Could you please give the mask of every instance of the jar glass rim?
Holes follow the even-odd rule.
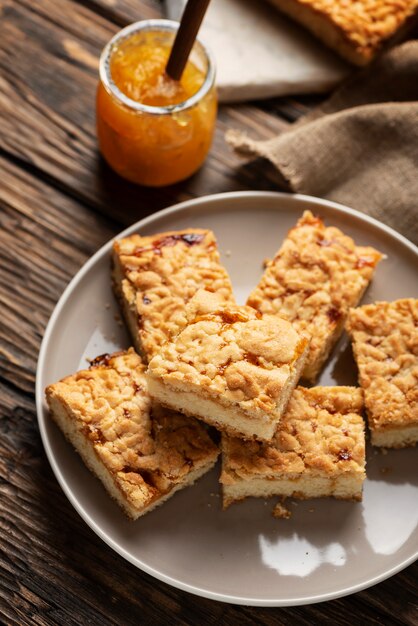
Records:
[[[100,79],[106,91],[126,107],[137,112],[147,113],[154,115],[172,115],[170,114],[181,112],[194,106],[207,94],[214,84],[215,78],[215,64],[212,54],[199,38],[195,40],[205,55],[207,63],[207,68],[205,80],[197,92],[184,101],[176,104],[164,106],[154,106],[143,104],[130,98],[120,90],[113,80],[110,69],[110,60],[115,46],[121,39],[126,39],[137,32],[146,31],[154,31],[163,30],[171,32],[176,32],[180,24],[174,20],[158,19],[152,19],[135,22],[131,24],[119,31],[107,44],[104,48],[101,54],[99,64],[99,71]]]

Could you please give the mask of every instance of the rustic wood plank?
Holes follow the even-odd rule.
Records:
[[[45,325],[56,301],[69,279],[91,253],[119,229],[120,224],[98,216],[88,209],[7,160],[0,158],[2,176],[0,188],[0,547],[0,620],[7,624],[65,625],[96,624],[106,625],[167,624],[227,624],[232,626],[314,624],[336,624],[351,625],[357,621],[369,624],[414,624],[416,612],[415,577],[418,572],[418,564],[381,585],[352,597],[312,606],[281,609],[238,607],[191,596],[157,581],[136,569],[110,550],[79,518],[61,491],[50,469],[42,448],[35,417],[34,384],[37,353]]]
[[[2,314],[0,320],[0,354],[4,357],[0,362],[0,376],[6,378],[9,384],[23,393],[33,393],[34,375],[39,345],[46,322],[59,295],[70,278],[91,254],[120,228],[119,224],[113,224],[100,217],[100,224],[94,214],[58,193],[51,193],[49,188],[5,160],[0,159],[2,173],[0,195],[1,200],[0,223],[1,236],[0,255],[0,298]]]
[[[80,4],[84,5],[90,8],[94,13],[99,14],[105,17],[110,21],[121,26],[125,26],[129,23],[144,19],[158,18],[163,16],[162,7],[162,1],[158,0],[142,0],[139,2],[135,0],[75,0]]]

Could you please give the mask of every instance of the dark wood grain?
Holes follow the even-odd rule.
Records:
[[[187,182],[160,191],[146,191],[125,183],[112,174],[97,156],[94,122],[94,105],[98,54],[112,33],[130,21],[159,15],[159,4],[151,0],[59,0],[0,0],[0,566],[0,622],[13,625],[52,625],[221,624],[247,626],[254,624],[302,625],[323,624],[418,624],[416,565],[371,589],[347,598],[313,606],[282,609],[236,607],[192,596],[168,586],[139,571],[110,550],[79,518],[57,484],[43,451],[35,416],[34,389],[37,355],[46,323],[66,284],[83,263],[101,245],[126,224],[171,203],[202,194],[243,188],[274,189],[276,181],[263,163],[240,166],[240,161],[227,147],[222,136],[227,127],[245,128],[258,137],[270,137],[309,109],[318,98],[288,99],[221,108],[213,152],[203,170]]]
[[[114,23],[123,27],[129,23],[137,21],[141,19],[149,19],[162,17],[162,1],[158,0],[141,0],[141,3],[134,0],[118,0],[115,2],[107,0],[77,0],[77,2],[90,8],[95,14],[99,14],[105,17]]]

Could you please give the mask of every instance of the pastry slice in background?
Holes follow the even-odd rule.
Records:
[[[328,46],[333,49],[348,61],[356,65],[365,65],[371,61],[382,48],[401,39],[417,22],[418,12],[418,0],[268,0],[276,7],[300,23],[308,29]]]
[[[363,306],[350,311],[347,323],[347,329],[352,339],[354,356],[358,366],[360,384],[364,390],[372,445],[397,448],[416,445],[418,439],[418,300],[410,298],[389,302],[379,302]]]

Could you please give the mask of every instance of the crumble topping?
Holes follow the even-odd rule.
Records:
[[[278,400],[295,366],[308,345],[308,338],[297,333],[290,323],[276,316],[263,316],[252,308],[222,303],[221,298],[201,289],[191,301],[187,309],[188,324],[175,339],[165,345],[149,364],[148,374],[181,389],[194,386],[211,395],[215,395],[220,403],[238,403],[242,408],[262,412],[271,412],[276,409]]]
[[[319,387],[309,388],[297,387],[293,393],[272,442],[243,441],[237,438],[223,435],[222,439],[223,457],[223,468],[220,482],[226,485],[231,485],[243,479],[266,476],[284,475],[290,477],[307,472],[331,475],[349,471],[364,471],[365,456],[364,423],[360,414],[363,407],[363,395],[360,389],[352,387]]]
[[[80,371],[47,388],[47,399],[58,398],[77,422],[77,426],[91,442],[96,453],[108,470],[115,475],[120,486],[135,506],[144,506],[144,500],[153,500],[179,482],[197,465],[201,465],[211,457],[216,456],[217,449],[201,423],[160,407],[151,405],[144,373],[145,367],[139,357],[132,348],[125,352],[121,352],[96,358],[90,369]]]
[[[114,281],[120,283],[115,288],[137,316],[139,343],[144,356],[149,359],[153,356],[171,335],[176,333],[185,322],[184,313],[185,305],[200,287],[206,287],[215,292],[225,300],[233,301],[232,287],[227,273],[220,263],[220,258],[214,235],[211,231],[199,229],[186,229],[186,230],[148,236],[133,235],[114,243],[113,261],[122,276]]]
[[[278,314],[291,322],[299,332],[305,332],[312,336],[308,358],[305,367],[306,378],[313,378],[329,351],[328,342],[334,334],[336,340],[350,307],[356,305],[371,279],[376,265],[383,256],[373,248],[356,246],[353,240],[334,227],[326,227],[320,218],[316,217],[309,211],[305,211],[302,217],[288,235],[274,259],[270,261],[258,285],[248,298],[247,304],[265,314]]]
[[[292,515],[292,512],[286,507],[281,502],[277,503],[273,509],[272,513],[273,517],[277,518],[278,519],[290,519]]]
[[[354,309],[350,311],[347,324],[347,329],[353,340],[353,351],[359,370],[359,381],[365,392],[365,401],[369,417],[369,423],[372,429],[380,429],[394,427],[411,426],[418,423],[418,299],[402,299],[394,302],[379,302]]]

